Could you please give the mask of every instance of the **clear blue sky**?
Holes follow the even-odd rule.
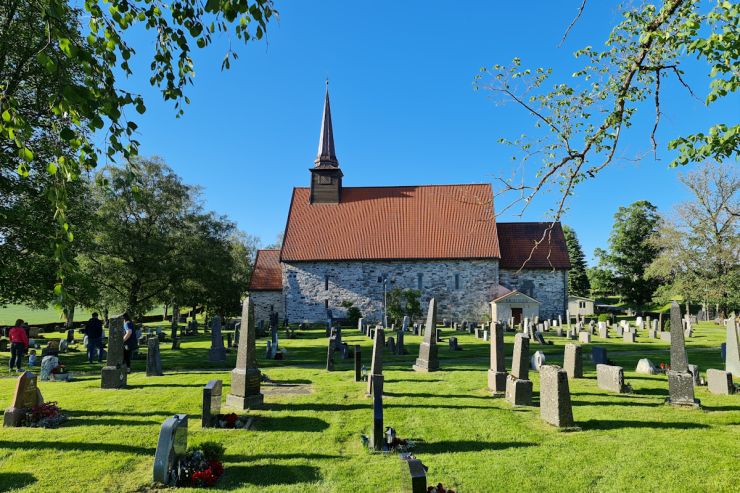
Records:
[[[147,59],[138,61],[137,78],[124,82],[126,88],[146,95],[148,112],[138,118],[142,155],[161,155],[187,183],[202,185],[207,207],[235,219],[239,228],[271,244],[284,227],[293,186],[307,186],[318,142],[325,78],[329,76],[336,147],[346,186],[398,185],[493,182],[495,176],[510,174],[513,150],[496,142],[498,138],[533,132],[532,118],[514,105],[496,106],[485,92],[474,92],[471,82],[482,66],[505,64],[518,55],[526,66],[554,66],[560,80],[567,80],[576,66],[571,53],[584,45],[600,46],[619,17],[614,2],[591,2],[563,48],[557,44],[581,2],[577,0],[522,2],[397,2],[288,2],[277,0],[281,20],[270,25],[267,40],[244,46],[233,40],[240,60],[222,73],[219,65],[230,40],[225,36],[216,39],[213,47],[196,54],[196,77],[184,118],[176,119],[172,105],[164,102],[148,85]],[[622,150],[627,157],[645,153],[641,161],[622,160],[579,189],[563,222],[574,227],[590,260],[595,247],[605,247],[616,208],[641,199],[651,200],[663,213],[688,196],[677,179],[677,170],[667,168],[671,156],[664,148],[660,162],[653,159],[647,134],[655,115],[648,107],[641,124],[624,136]],[[728,101],[711,110],[687,96],[673,80],[665,83],[661,143],[682,132],[703,130],[716,121],[737,122],[738,106]],[[540,221],[553,201],[542,197],[521,220]],[[141,38],[135,41],[140,56],[148,58],[152,42]],[[702,74],[691,81],[703,96],[708,82]],[[509,213],[498,220],[520,220]]]

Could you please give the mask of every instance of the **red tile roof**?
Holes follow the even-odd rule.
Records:
[[[550,233],[546,233],[547,228],[553,223],[545,222],[520,222],[515,223],[497,223],[501,255],[499,266],[503,269],[518,269],[523,267],[529,269],[569,269],[571,265],[563,232],[560,223],[556,222]],[[542,240],[544,234],[544,241],[533,250],[536,241]]]
[[[282,290],[282,269],[280,263],[280,250],[258,250],[257,253],[255,263],[250,282],[249,289],[251,291]]]
[[[487,184],[459,185],[376,187],[343,187],[340,204],[309,204],[309,188],[294,188],[281,255],[281,261],[430,259],[500,258],[491,186]]]

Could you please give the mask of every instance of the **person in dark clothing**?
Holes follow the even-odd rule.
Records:
[[[103,354],[103,326],[102,322],[98,317],[98,313],[94,312],[88,321],[85,326],[85,334],[87,335],[88,341],[87,345],[88,359],[89,363],[93,363],[93,359],[96,353],[98,362],[101,363]]]
[[[29,340],[23,327],[24,322],[22,319],[18,319],[13,327],[11,327],[8,333],[10,344],[11,356],[9,362],[9,367],[10,371],[21,371],[23,356],[28,348],[29,344]]]
[[[129,316],[128,313],[124,313],[123,317],[124,323],[124,331],[123,335],[124,349],[124,361],[128,369],[129,374],[131,371],[131,357],[133,353],[138,347],[138,342],[134,325]]]

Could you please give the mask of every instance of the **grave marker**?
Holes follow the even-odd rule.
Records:
[[[504,351],[504,329],[501,324],[492,321],[491,328],[492,335],[490,345],[490,367],[488,371],[488,388],[492,391],[492,395],[499,397],[505,395],[506,389],[506,379],[507,375],[505,366]]]
[[[573,427],[574,423],[569,388],[567,372],[556,365],[544,365],[540,367],[540,413],[541,419],[550,424],[557,427]]]
[[[670,355],[671,365],[670,370],[668,370],[669,396],[667,402],[676,406],[687,406],[698,407],[700,403],[694,396],[694,376],[689,372],[687,356],[684,339],[684,333],[682,328],[680,310],[678,303],[674,301],[671,305],[671,351]]]
[[[715,394],[730,395],[735,393],[735,387],[733,383],[733,375],[728,371],[713,369],[707,369],[707,383],[709,392]]]
[[[515,340],[511,374],[507,378],[506,391],[505,395],[507,401],[516,406],[531,404],[532,382],[528,379],[529,357],[529,338],[520,333],[516,333]]]
[[[216,427],[216,421],[221,411],[222,385],[222,380],[211,380],[203,387],[202,398],[202,428]]]
[[[419,356],[413,366],[413,370],[421,372],[432,372],[439,370],[439,365],[437,351],[437,342],[438,338],[436,325],[437,321],[437,311],[435,298],[430,298],[428,312],[423,342],[421,343],[419,351]]]
[[[735,317],[731,317],[725,322],[726,326],[725,364],[725,371],[729,372],[735,376],[740,378],[740,327],[737,325]]]
[[[373,383],[373,376],[382,375],[383,367],[383,354],[384,346],[382,342],[384,338],[384,329],[379,327],[375,329],[376,335],[374,342],[371,363],[370,373],[368,377],[368,382],[367,393],[371,395],[374,394]]]
[[[177,473],[174,469],[178,458],[186,453],[187,447],[188,418],[186,414],[179,414],[167,419],[161,426],[155,457],[153,472],[153,476],[154,482],[166,485],[176,484],[177,479]]]
[[[44,403],[43,398],[37,385],[37,377],[31,372],[25,370],[17,379],[16,387],[10,407],[5,410],[3,422],[5,427],[17,427],[22,426],[27,412],[34,407]]]
[[[123,359],[124,344],[123,339],[123,318],[119,316],[110,319],[109,326],[107,357],[106,366],[102,368],[101,379],[101,388],[106,389],[117,389],[125,387],[127,383],[127,376],[128,370],[125,365]]]
[[[624,379],[623,367],[601,364],[596,364],[597,374],[597,386],[602,389],[617,393],[631,393],[631,389],[630,386],[625,384]]]
[[[566,344],[564,352],[564,368],[569,378],[583,378],[582,348],[580,345],[572,344]]]
[[[374,450],[379,451],[383,450],[384,440],[383,403],[382,404],[383,388],[383,383],[384,379],[383,375],[376,374],[369,376],[374,390],[373,395],[373,422],[372,445]]]
[[[362,380],[362,373],[361,346],[359,345],[354,345],[354,362],[355,382],[358,382]]]
[[[241,329],[246,332],[240,336],[235,367],[232,371],[232,381],[229,393],[226,398],[226,406],[244,410],[262,405],[265,398],[260,391],[261,373],[257,366],[257,362],[255,342],[254,308],[248,296],[243,303]]]
[[[146,376],[163,376],[161,357],[159,342],[160,343],[158,336],[152,336],[147,339],[147,353]]]
[[[223,342],[222,333],[222,325],[220,316],[215,315],[211,322],[211,346],[208,353],[209,361],[220,363],[225,362],[226,358],[226,353]]]

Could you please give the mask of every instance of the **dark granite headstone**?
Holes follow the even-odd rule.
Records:
[[[159,336],[152,336],[147,339],[147,353],[146,376],[163,376],[160,348]]]
[[[232,407],[243,410],[263,405],[264,396],[260,391],[261,373],[257,367],[257,362],[255,342],[254,309],[248,296],[243,303],[241,327],[245,333],[240,337],[235,368],[232,372],[232,381],[230,391],[226,398],[226,405]]]
[[[330,337],[327,347],[326,371],[334,371],[334,364],[335,342],[334,337]]]
[[[382,375],[383,367],[383,353],[384,347],[383,343],[384,337],[384,329],[379,327],[375,328],[376,336],[374,340],[371,363],[370,373],[368,376],[368,381],[367,394],[374,394],[373,383],[373,376]]]
[[[427,493],[427,486],[426,469],[420,460],[413,458],[408,459],[403,459],[402,468],[408,470],[408,487],[404,487],[402,491],[410,493]]]
[[[596,346],[592,346],[591,350],[592,354],[592,360],[594,365],[603,364],[608,364],[607,352],[606,348]]]
[[[396,333],[396,354],[402,355],[409,354],[405,347],[404,341],[405,335],[405,331],[403,330]]]
[[[516,333],[512,364],[512,373],[507,377],[505,397],[507,401],[516,406],[531,404],[532,386],[532,382],[528,379],[529,361],[529,338],[520,333]]]
[[[209,362],[223,363],[226,359],[226,351],[224,347],[222,335],[222,324],[219,316],[215,315],[211,322],[211,346],[209,350]]]
[[[413,366],[413,370],[421,372],[432,372],[439,370],[439,364],[437,352],[437,340],[438,340],[436,323],[437,321],[437,311],[435,298],[430,298],[427,319],[424,333],[424,337],[419,350],[419,356]]]
[[[202,427],[207,428],[216,426],[216,421],[221,411],[222,385],[222,380],[211,380],[203,387],[202,400]]]
[[[375,374],[370,376],[372,382],[372,386],[374,390],[373,395],[373,421],[372,448],[378,451],[383,450],[384,440],[383,406],[382,398],[383,394],[383,385],[384,379],[383,375],[379,375]]]
[[[668,371],[669,397],[666,401],[676,406],[689,406],[698,407],[700,403],[694,396],[694,378],[689,369],[679,305],[674,301],[671,305],[671,367]]]
[[[178,414],[164,421],[161,427],[155,457],[153,471],[153,482],[167,485],[176,484],[177,473],[174,469],[178,458],[184,455],[187,450],[187,442],[188,418],[186,414]]]
[[[354,362],[355,378],[355,382],[358,382],[362,380],[362,375],[361,371],[362,367],[361,352],[361,345],[354,345]]]
[[[110,319],[109,326],[107,357],[107,361],[106,366],[102,368],[101,379],[101,388],[106,389],[116,389],[125,387],[127,383],[127,376],[128,372],[123,360],[124,343],[123,340],[123,317],[115,317]]]

